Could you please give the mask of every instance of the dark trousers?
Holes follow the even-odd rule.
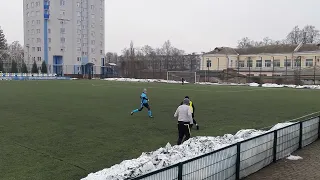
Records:
[[[189,123],[184,122],[180,122],[179,120],[178,125],[178,133],[179,135],[177,144],[179,145],[184,141],[188,140],[190,137],[190,130]]]

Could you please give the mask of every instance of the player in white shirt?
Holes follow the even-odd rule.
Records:
[[[188,140],[190,137],[190,124],[193,124],[192,112],[189,106],[190,104],[190,100],[186,98],[183,100],[183,104],[178,107],[174,115],[174,117],[178,117],[178,128],[179,136],[177,144],[179,145],[184,141]]]

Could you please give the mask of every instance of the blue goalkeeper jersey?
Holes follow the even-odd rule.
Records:
[[[143,92],[140,97],[141,99],[141,104],[147,104],[148,102],[148,98],[146,94],[146,93]]]

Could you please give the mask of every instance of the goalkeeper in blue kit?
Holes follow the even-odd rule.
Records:
[[[148,102],[149,102],[149,100],[147,96],[147,91],[148,90],[144,89],[140,97],[141,101],[141,104],[139,109],[136,109],[131,112],[131,115],[133,115],[133,114],[143,110],[143,109],[145,106],[148,110],[148,116],[151,118],[153,118],[151,109]]]

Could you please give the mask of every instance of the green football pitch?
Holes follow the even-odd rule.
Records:
[[[235,132],[240,129],[249,128],[261,128],[318,111],[320,106],[320,91],[303,89],[273,89],[244,87],[190,85],[170,84],[111,82],[96,80],[78,81],[0,81],[0,179],[11,180],[45,180],[53,179],[55,180],[78,179],[86,177],[88,173],[95,172],[121,162],[123,160],[137,158],[141,153],[155,150],[169,142],[175,145],[177,137],[176,121],[173,117],[174,111],[186,95],[190,96],[196,107],[195,116],[200,126],[200,131],[192,130],[192,136],[215,136]],[[147,87],[154,118],[149,120],[146,110],[130,117],[130,111],[140,106],[139,97],[143,89]]]

